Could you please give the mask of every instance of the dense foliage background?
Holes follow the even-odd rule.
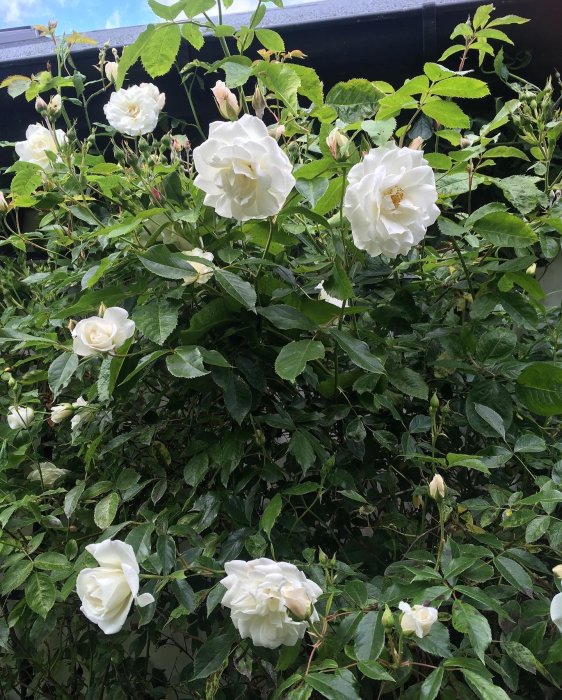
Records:
[[[498,700],[560,697],[562,640],[548,613],[559,584],[550,567],[561,562],[562,384],[560,308],[547,308],[536,275],[557,258],[562,230],[559,77],[538,88],[514,73],[500,46],[509,46],[508,26],[523,19],[495,16],[489,4],[453,31],[453,47],[401,87],[355,78],[325,93],[313,69],[273,31],[259,28],[266,4],[260,0],[250,26],[239,30],[198,17],[216,4],[211,0],[182,0],[170,6],[150,1],[162,24],[152,25],[120,57],[117,88],[138,58],[152,78],[180,69],[188,102],[193,81],[208,74],[236,90],[245,111],[264,110],[266,123],[286,127],[279,141],[293,163],[297,184],[277,218],[241,223],[214,215],[195,186],[191,147],[206,136],[173,115],[161,120],[159,136],[124,138],[105,124],[92,124],[90,137],[78,142],[66,108],[88,107],[91,95],[115,89],[104,73],[105,48],[96,77],[75,72],[70,48],[84,37],[57,37],[54,26],[42,28],[55,42],[59,66],[37,76],[11,76],[2,84],[19,100],[62,94],[62,109],[46,116],[69,136],[51,170],[20,160],[11,167],[2,220],[1,406],[22,405],[36,410],[26,431],[0,424],[0,684],[4,697],[69,698],[266,698],[350,700],[388,697]],[[406,146],[418,136],[435,174],[442,214],[421,245],[399,259],[373,258],[355,248],[341,208],[347,173],[365,151],[393,139]],[[325,591],[317,606],[320,619],[301,644],[272,651],[241,641],[220,603],[224,562],[262,556],[295,563]],[[74,585],[79,570],[94,563],[84,546],[111,537],[131,543],[141,566],[141,590],[155,595],[156,603],[135,611],[123,631],[108,637],[81,615]],[[100,304],[127,308],[138,331],[115,355],[83,357],[73,354],[69,326],[97,313]],[[401,600],[439,607],[439,621],[424,638],[402,635],[397,605]],[[173,64],[182,38],[201,49],[203,25],[221,39],[226,58],[216,64]],[[197,247],[214,253],[214,277],[204,284],[189,284],[193,270],[182,250]],[[89,404],[77,426],[50,421],[50,408],[81,397]],[[437,471],[448,487],[444,499],[431,499],[427,486]],[[321,280],[329,294],[346,302],[343,309],[317,297]],[[332,152],[325,141],[336,125],[345,137]],[[64,470],[54,482],[42,478],[45,462]],[[192,22],[174,22],[183,10]]]

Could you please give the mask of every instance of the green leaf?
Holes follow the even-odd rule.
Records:
[[[185,0],[179,0],[171,5],[163,4],[154,0],[148,0],[148,3],[153,12],[159,17],[166,20],[173,20],[183,11],[185,4]]]
[[[536,183],[542,179],[535,176],[514,175],[504,178],[495,178],[493,181],[502,191],[507,200],[523,215],[528,214],[540,205],[546,206],[547,202],[547,196],[538,188]]]
[[[378,659],[384,647],[385,634],[380,611],[375,612],[371,611],[364,615],[358,625],[355,636],[354,648],[357,659],[361,661],[366,661]]]
[[[99,528],[104,530],[111,525],[116,515],[120,501],[119,495],[115,492],[111,492],[105,496],[102,500],[97,503],[94,512],[94,521]]]
[[[347,582],[344,589],[346,594],[358,607],[362,607],[366,605],[368,598],[368,592],[365,582],[356,579],[352,579]]]
[[[64,513],[69,520],[76,509],[76,508],[83,493],[85,489],[85,482],[81,481],[76,484],[65,496],[64,501]]]
[[[159,345],[163,345],[166,340],[175,329],[177,325],[179,312],[182,303],[175,300],[159,299],[150,302],[142,306],[136,308],[132,317],[137,326],[138,330],[146,337]]]
[[[446,626],[436,621],[433,625],[429,634],[422,638],[414,638],[416,645],[421,649],[427,653],[445,658],[451,657],[449,632]]]
[[[511,619],[500,602],[480,589],[462,585],[456,585],[455,590],[464,595],[471,598],[487,608],[497,613],[499,617]]]
[[[184,579],[176,579],[171,582],[170,587],[174,594],[179,604],[185,608],[189,612],[195,611],[197,607],[197,598],[190,584]]]
[[[505,691],[477,673],[467,669],[461,668],[461,670],[467,683],[480,700],[511,700]]]
[[[420,690],[419,700],[435,700],[439,693],[442,683],[444,675],[444,667],[440,666],[429,674],[422,684]]]
[[[388,378],[389,382],[403,393],[410,396],[424,400],[428,400],[429,388],[421,375],[410,368],[402,367],[388,372]]]
[[[478,79],[462,76],[451,76],[437,83],[430,88],[431,94],[445,97],[468,98],[481,98],[491,94],[486,83]]]
[[[165,575],[170,573],[175,568],[176,558],[176,548],[174,539],[168,535],[163,534],[158,536],[157,541],[156,550],[158,558],[162,567],[162,573]]]
[[[368,661],[360,661],[357,666],[358,670],[365,676],[371,679],[381,681],[395,682],[395,679],[386,671],[382,665],[373,660]]]
[[[33,570],[33,563],[27,559],[18,562],[3,571],[2,578],[0,582],[0,595],[7,595],[24,583],[27,579]]]
[[[189,679],[193,681],[206,678],[212,674],[220,670],[223,665],[227,661],[234,638],[234,632],[230,631],[226,633],[209,639],[198,649],[194,661],[193,675]]]
[[[45,552],[40,554],[35,558],[34,563],[35,567],[43,570],[52,571],[69,569],[71,565],[67,558],[64,554],[53,552]]]
[[[285,51],[285,44],[281,36],[275,31],[269,29],[265,29],[256,29],[255,33],[256,37],[265,49],[278,53]]]
[[[250,388],[244,380],[230,369],[218,369],[213,372],[213,380],[222,388],[225,406],[229,413],[240,426],[252,407],[252,393]]]
[[[185,22],[181,24],[181,33],[184,38],[198,51],[203,47],[204,43],[204,37],[200,28],[196,25],[189,22]]]
[[[533,230],[528,224],[518,217],[512,214],[505,212],[493,212],[477,220],[474,224],[474,229],[489,242],[499,247],[505,247],[520,248],[528,246],[536,242],[537,238]]]
[[[445,127],[456,128],[468,128],[470,125],[470,119],[455,103],[436,98],[421,105],[422,112],[427,116]]]
[[[150,39],[143,47],[140,55],[143,66],[149,75],[153,78],[164,75],[169,72],[175,60],[178,53],[181,41],[180,26],[174,23],[160,25],[156,27],[156,31],[151,35]]]
[[[293,455],[296,460],[305,473],[313,465],[316,460],[316,454],[312,445],[309,432],[298,428],[294,433],[291,438],[288,449],[288,452]]]
[[[300,85],[297,89],[297,92],[310,100],[317,107],[322,106],[324,99],[323,88],[323,84],[314,69],[310,67],[297,64],[292,64],[292,68],[300,80]]]
[[[476,349],[476,355],[479,360],[483,362],[495,361],[512,355],[517,345],[517,336],[511,331],[505,328],[498,327],[490,330],[481,335],[478,341]]]
[[[353,675],[346,669],[340,669],[333,673],[317,673],[307,674],[304,678],[305,683],[329,700],[361,700],[356,688],[356,681]]]
[[[183,5],[183,10],[188,18],[192,19],[198,15],[213,9],[216,3],[216,0],[184,0]]]
[[[325,104],[334,108],[341,120],[347,123],[352,123],[371,118],[375,113],[380,94],[376,87],[369,81],[365,79],[357,78],[344,82],[338,82],[327,94],[325,100]]]
[[[495,558],[494,563],[499,573],[505,578],[507,582],[526,595],[532,597],[533,586],[531,578],[525,570],[520,564],[509,558],[504,556]]]
[[[528,544],[535,542],[541,538],[549,530],[551,523],[551,518],[547,515],[543,515],[537,517],[528,524],[525,533],[525,542]]]
[[[121,58],[118,65],[118,73],[116,81],[116,89],[122,88],[125,76],[130,67],[136,63],[140,57],[144,49],[153,39],[155,31],[155,26],[150,24],[137,38],[133,43],[124,47]]]
[[[389,119],[376,121],[372,120],[366,120],[361,123],[361,129],[367,133],[375,146],[383,146],[391,139],[396,127],[396,119],[390,117]]]
[[[304,340],[299,341],[294,341],[284,346],[281,350],[275,362],[275,371],[281,378],[294,382],[297,376],[303,372],[306,366],[307,362],[318,359],[322,359],[325,355],[325,350],[323,345],[320,341]]]
[[[297,179],[295,185],[297,190],[312,207],[315,207],[318,202],[328,189],[329,183],[329,179],[318,177],[320,178],[308,179]]]
[[[264,510],[260,520],[260,527],[267,535],[269,537],[272,529],[282,510],[282,497],[280,494],[276,494],[269,502]]]
[[[370,352],[368,345],[363,341],[357,339],[344,331],[332,328],[329,332],[344,352],[346,352],[350,360],[356,365],[366,371],[376,374],[384,374],[385,370],[380,360]]]
[[[296,112],[297,106],[297,93],[301,83],[299,76],[290,64],[259,62],[254,70],[260,73],[267,87],[273,92],[279,100],[292,110]]]
[[[548,417],[562,414],[562,368],[552,364],[543,362],[537,362],[526,367],[520,374],[517,379],[516,391],[518,397],[530,411],[539,415]]]
[[[232,272],[225,270],[215,269],[215,278],[220,287],[231,297],[248,309],[254,309],[257,297],[255,290],[250,283],[242,279]]]
[[[489,623],[485,617],[475,608],[469,604],[459,600],[455,600],[453,604],[452,617],[452,622],[455,629],[460,632],[468,635],[472,647],[481,661],[485,664],[485,652],[492,640],[492,635]]]
[[[25,161],[19,161],[17,165],[17,171],[11,183],[11,189],[12,197],[31,195],[42,183],[42,167]]]
[[[264,317],[277,328],[285,330],[289,329],[310,330],[314,330],[317,326],[307,316],[297,309],[289,305],[277,304],[266,307],[256,309],[259,314]]]
[[[513,418],[513,406],[510,394],[502,385],[494,381],[480,382],[469,391],[466,402],[466,414],[471,427],[480,434],[489,437],[496,438],[500,435],[505,434],[511,425]],[[502,421],[498,421],[496,416],[500,416]]]
[[[171,251],[164,245],[156,245],[151,247],[143,254],[139,255],[139,259],[144,267],[154,274],[163,278],[176,280],[183,279],[192,280],[196,278],[197,274],[192,266],[188,262],[183,254]]]
[[[34,611],[44,619],[55,603],[56,593],[55,586],[48,575],[34,572],[30,577],[26,585],[25,594],[26,602],[30,609]]]
[[[67,386],[79,365],[79,357],[73,353],[69,352],[62,352],[50,365],[48,371],[48,379],[49,385],[53,393],[53,398],[57,397],[61,390]]]
[[[205,369],[203,362],[203,356],[199,348],[192,346],[180,346],[175,349],[173,354],[166,357],[166,364],[169,371],[174,377],[191,379],[203,376],[209,374],[209,370]]]

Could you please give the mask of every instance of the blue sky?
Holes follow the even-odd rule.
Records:
[[[57,19],[60,30],[69,32],[74,29],[81,31],[144,24],[153,20],[154,16],[148,6],[146,0],[0,0],[0,27],[26,26],[32,24],[46,24],[49,19]],[[257,5],[257,0],[235,0],[229,11],[252,11]],[[316,0],[285,0],[285,6],[314,1]],[[170,5],[174,0],[159,0]]]

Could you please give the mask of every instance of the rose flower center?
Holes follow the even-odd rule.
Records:
[[[399,186],[395,185],[388,188],[383,192],[384,196],[388,196],[391,200],[395,209],[399,207],[405,195],[404,191],[399,187]]]
[[[138,104],[129,104],[127,110],[128,114],[132,117],[134,118],[138,116],[140,111],[140,108]]]

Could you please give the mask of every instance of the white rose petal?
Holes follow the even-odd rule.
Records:
[[[194,269],[197,274],[197,278],[189,277],[183,278],[187,285],[192,283],[198,285],[204,284],[210,280],[214,272],[214,268],[203,263],[190,259],[188,262]],[[212,253],[204,251],[199,248],[194,248],[189,251],[184,251],[184,255],[191,257],[204,259],[211,262],[215,259]]]
[[[59,468],[51,462],[40,462],[38,468],[32,471],[28,476],[28,480],[42,482],[45,487],[50,487],[61,477],[69,473],[69,470]]]
[[[557,593],[559,594],[555,595],[551,602],[550,611],[550,615],[553,622],[556,625],[560,632],[562,632],[562,593]]]
[[[206,193],[204,203],[214,209],[220,216],[245,221],[252,219],[262,219],[278,214],[295,183],[291,163],[276,141],[268,133],[267,127],[258,117],[245,115],[235,122],[213,122],[210,126],[208,140],[193,150],[194,163],[198,173],[194,184]]]
[[[419,638],[425,637],[430,631],[432,626],[438,619],[438,610],[433,607],[418,605],[411,607],[408,603],[400,602],[398,607],[403,613],[400,622],[402,631],[408,634],[413,632]]]
[[[104,68],[105,75],[108,81],[114,83],[116,82],[118,70],[118,63],[109,61],[105,63]]]
[[[112,94],[109,101],[104,107],[104,113],[110,125],[121,133],[131,136],[138,136],[152,132],[157,126],[159,115],[165,104],[165,94],[160,92],[155,85],[146,83],[131,87],[127,89],[120,89]]]
[[[20,429],[28,429],[34,418],[35,413],[32,408],[20,406],[10,406],[8,410],[7,421],[10,428],[15,430]]]
[[[21,161],[29,162],[37,165],[46,170],[52,169],[52,163],[47,154],[49,152],[57,155],[59,151],[59,147],[66,142],[67,138],[65,132],[59,129],[52,132],[43,125],[37,123],[29,126],[26,131],[26,140],[15,143],[15,150]],[[57,156],[57,160],[60,161],[60,156]]]
[[[71,403],[65,403],[52,406],[50,418],[53,423],[58,424],[62,422],[73,415],[73,408]]]
[[[240,107],[237,99],[234,93],[228,88],[224,82],[219,80],[211,90],[215,99],[218,108],[221,115],[226,119],[232,119],[236,118],[240,111]]]
[[[141,607],[154,602],[153,596],[147,592],[138,597],[139,583],[139,567],[133,548],[127,543],[117,540],[106,540],[99,544],[87,545],[86,550],[99,562],[99,567],[82,569],[79,573],[76,584],[77,593],[82,603],[81,610],[90,621],[98,625],[105,634],[117,633],[123,627],[133,601]]]
[[[434,500],[438,500],[444,498],[446,493],[446,485],[444,480],[442,476],[438,474],[435,474],[429,485],[429,494]]]
[[[100,353],[112,352],[118,348],[135,333],[135,323],[128,318],[128,313],[125,309],[118,307],[110,307],[105,310],[103,318],[96,316],[81,320],[76,325],[72,332],[73,340],[73,350],[77,355],[88,356]]]
[[[71,420],[71,429],[74,430],[82,423],[90,420],[93,414],[91,410],[85,410],[85,407],[89,406],[89,403],[82,398],[84,397],[79,397],[76,402],[72,404],[73,409],[76,411],[74,415]]]
[[[405,254],[424,238],[427,228],[435,222],[440,212],[436,205],[437,195],[434,173],[420,151],[398,147],[393,142],[383,147],[372,149],[361,162],[351,168],[348,178],[349,182],[344,198],[344,214],[351,224],[353,239],[357,248],[365,250],[372,256],[384,255],[390,258]]]
[[[342,308],[344,305],[344,301],[330,295],[324,288],[324,279],[314,288],[320,293],[318,295],[319,299],[338,307]]]
[[[230,608],[232,621],[242,638],[250,637],[255,645],[273,649],[283,645],[292,646],[303,637],[309,623],[306,618],[313,620],[318,619],[313,606],[323,591],[317,584],[310,580],[295,566],[289,563],[278,563],[266,558],[261,558],[250,561],[230,561],[225,564],[226,577],[221,582],[227,591],[222,600],[222,605]]]

